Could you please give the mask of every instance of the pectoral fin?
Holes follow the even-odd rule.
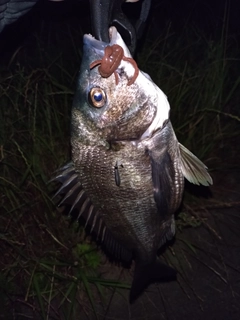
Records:
[[[212,185],[213,182],[211,177],[207,171],[207,168],[197,157],[181,144],[179,142],[179,146],[181,157],[181,166],[182,172],[185,178],[191,183],[198,185],[202,185],[207,186]]]

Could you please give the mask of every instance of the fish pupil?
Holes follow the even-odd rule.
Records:
[[[101,92],[96,92],[94,95],[94,99],[96,102],[100,102],[101,101],[103,97]]]
[[[105,92],[101,88],[95,87],[90,90],[88,97],[89,102],[93,107],[100,108],[104,106],[106,102],[106,96]]]

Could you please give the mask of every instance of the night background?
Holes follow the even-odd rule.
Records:
[[[164,260],[178,270],[178,281],[151,285],[141,297],[131,306],[127,301],[132,278],[132,270],[111,263],[81,225],[67,217],[62,208],[56,209],[56,201],[51,199],[57,186],[48,183],[54,171],[70,159],[70,141],[71,107],[80,66],[83,34],[91,32],[90,8],[87,0],[68,0],[61,2],[39,1],[31,10],[15,22],[5,27],[0,36],[0,238],[1,245],[0,278],[0,319],[165,319],[170,320],[187,319],[240,319],[240,281],[240,165],[240,114],[239,110],[240,96],[240,1],[152,0],[152,6],[145,31],[138,43],[136,58],[139,68],[150,75],[154,82],[167,94],[171,108],[171,121],[179,141],[200,158],[208,167],[214,183],[210,188],[191,186],[187,183],[182,206],[176,216],[177,226],[176,238],[161,253]],[[141,3],[135,4],[124,4],[124,11],[131,21],[135,21],[139,15]]]

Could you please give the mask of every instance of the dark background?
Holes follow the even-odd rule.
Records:
[[[7,104],[3,114],[6,127],[13,124],[14,128],[5,132],[10,132],[3,143],[6,155],[3,163],[18,170],[6,171],[7,180],[18,183],[23,192],[19,194],[23,199],[24,206],[20,213],[21,221],[29,232],[22,235],[18,220],[13,226],[9,238],[16,232],[17,243],[25,240],[28,246],[34,249],[34,254],[38,259],[48,246],[51,251],[55,244],[37,225],[39,219],[44,226],[47,220],[52,222],[48,225],[68,247],[65,251],[61,248],[58,258],[68,261],[73,243],[77,243],[76,233],[65,227],[59,217],[50,220],[51,214],[45,214],[44,202],[33,186],[31,175],[26,181],[27,187],[22,185],[21,181],[25,181],[25,160],[21,159],[15,145],[9,145],[15,139],[31,160],[35,144],[30,134],[26,115],[35,101],[35,85],[49,83],[50,92],[66,90],[51,84],[55,74],[54,63],[65,62],[69,76],[60,77],[59,84],[64,84],[70,78],[66,91],[72,90],[69,101],[74,93],[77,74],[80,64],[82,44],[82,34],[91,32],[89,4],[87,0],[66,0],[62,2],[52,2],[45,0],[39,0],[38,4],[29,12],[15,23],[6,27],[0,35],[0,75],[7,79],[4,83],[13,87],[18,105]],[[204,224],[201,228],[185,226],[184,236],[179,232],[174,250],[183,258],[184,268],[178,267],[181,272],[180,281],[153,286],[131,308],[131,319],[160,319],[239,320],[239,280],[239,247],[239,183],[240,179],[239,164],[239,136],[237,126],[229,117],[221,116],[219,122],[224,129],[224,136],[219,138],[214,130],[216,124],[207,128],[206,138],[211,150],[211,141],[217,136],[207,165],[215,170],[211,174],[214,180],[213,192],[213,201],[201,198],[184,209],[214,226],[213,231]],[[176,70],[184,70],[185,58],[183,60],[178,46],[173,45],[179,38],[180,48],[190,48],[190,56],[194,55],[193,71],[206,70],[204,64],[211,63],[211,57],[203,56],[202,45],[208,54],[211,41],[217,43],[228,34],[228,55],[235,58],[235,52],[239,51],[240,31],[240,1],[214,0],[152,0],[152,8],[149,16],[147,29],[141,41],[147,43],[145,50],[150,50],[145,38],[150,37],[153,43],[159,38],[164,38],[168,31],[169,25],[174,37],[169,40],[170,49],[176,51],[179,66]],[[62,131],[51,121],[52,132],[57,127],[57,142],[54,150],[58,150],[57,159],[62,166],[60,148],[65,160],[68,155],[69,133],[71,102],[65,101],[60,94],[52,109],[47,106],[53,113],[58,101],[62,121],[60,127]],[[129,319],[128,291],[124,290],[122,296],[109,299],[109,309],[104,310],[107,319]],[[33,167],[34,177],[42,173],[45,163],[49,176],[54,171],[57,161],[50,158],[49,149],[42,149],[38,158],[41,165]],[[38,97],[41,108],[38,117],[39,134],[44,134],[46,115],[44,91],[39,89]],[[240,67],[236,64],[231,68],[223,88],[225,96],[239,77]],[[103,279],[119,279],[123,272],[115,266],[106,263],[102,268]],[[239,111],[239,91],[237,87],[231,102],[219,109],[236,116]],[[137,18],[140,10],[140,4],[125,4],[124,9],[129,18],[133,20]],[[200,131],[198,136],[188,140],[190,150],[199,152]],[[210,72],[221,70],[222,65],[210,69],[207,85],[217,81],[217,75]],[[132,278],[130,271],[124,269],[121,281],[131,284]],[[2,245],[4,252],[1,256],[3,261],[9,262],[10,247]],[[18,281],[21,292],[25,290],[18,273],[11,285],[18,288]],[[191,101],[184,98],[182,113],[192,109]],[[161,89],[171,76],[171,70],[162,77],[159,85]],[[70,54],[69,35],[77,50],[75,58]],[[203,107],[208,98],[211,107],[212,92],[206,91],[206,98],[201,96]],[[7,210],[5,222],[9,225],[10,218],[20,215],[17,210],[9,215]],[[180,110],[174,102],[174,94],[170,91],[169,96],[172,109]],[[172,73],[173,84],[180,84],[181,78]],[[146,72],[152,62],[151,56],[142,69]],[[18,313],[17,302],[13,299],[10,305]],[[200,86],[195,87],[192,79],[193,93],[190,98],[195,95],[195,90],[201,90]],[[222,235],[221,242],[214,233],[215,228]],[[45,73],[45,69],[50,70],[54,76],[48,78]],[[22,308],[21,298],[26,304],[25,297],[17,296],[18,301]],[[186,244],[193,244],[197,255],[189,248]],[[11,71],[4,76],[5,68],[13,69],[13,77]],[[51,52],[51,58],[44,64],[41,60],[47,59]],[[24,120],[18,119],[19,108]],[[32,318],[38,319],[34,308]],[[189,37],[185,37],[186,29],[191,33]],[[194,30],[201,34],[201,37],[195,36]],[[161,51],[152,57],[161,57]],[[200,73],[200,77],[206,82],[206,77]],[[99,304],[99,314],[104,312]],[[78,314],[77,319],[87,318]],[[185,140],[188,132],[183,130]],[[8,315],[10,309],[7,304],[6,310]],[[6,203],[6,209],[12,205]],[[139,51],[143,50],[140,42]],[[45,181],[42,189],[46,190]],[[14,271],[16,260],[14,254]],[[157,69],[154,64],[151,70]],[[0,111],[4,109],[2,102]],[[227,281],[221,279],[222,274]],[[33,85],[28,87],[30,80]],[[220,270],[218,275],[214,270]],[[35,234],[37,241],[33,241]]]
[[[148,26],[151,25],[151,32],[147,35],[153,37],[153,39],[163,32],[167,24],[171,23],[171,28],[176,32],[180,34],[185,26],[190,24],[201,30],[208,38],[220,38],[224,22],[224,15],[229,17],[228,22],[228,33],[234,35],[239,41],[240,31],[240,25],[239,20],[240,10],[240,2],[237,0],[228,1],[224,0],[180,0],[152,0],[152,6],[148,21]],[[34,32],[39,33],[41,26],[41,22],[49,24],[53,23],[57,24],[66,23],[77,27],[81,26],[83,33],[87,33],[91,32],[89,3],[88,0],[70,0],[59,2],[54,2],[46,0],[40,0],[27,14],[23,16],[16,22],[6,27],[0,36],[0,54],[6,56],[10,54],[21,44],[28,35]],[[127,16],[133,21],[138,15],[140,11],[141,2],[137,3],[126,3],[123,9]],[[61,34],[61,28],[59,28],[59,34]]]

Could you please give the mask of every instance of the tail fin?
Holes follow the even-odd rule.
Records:
[[[150,283],[161,281],[166,281],[175,280],[177,272],[172,268],[164,264],[157,258],[156,259],[153,263],[149,264],[144,264],[144,265],[138,262],[136,262],[135,270],[132,285],[130,292],[130,303],[132,303],[146,288]]]

